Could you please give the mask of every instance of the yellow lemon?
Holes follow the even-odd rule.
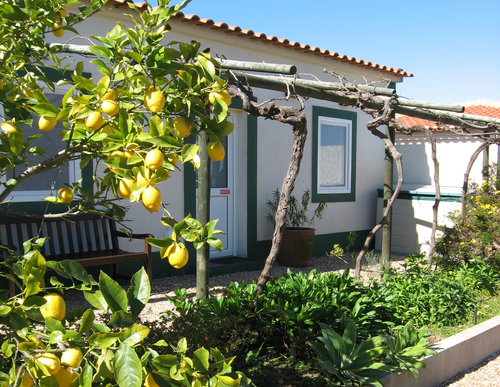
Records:
[[[85,125],[90,129],[95,131],[96,130],[100,129],[105,123],[105,121],[101,113],[97,111],[93,111],[87,118],[85,122]]]
[[[183,117],[179,117],[174,120],[173,125],[174,129],[178,131],[180,136],[183,138],[189,136],[191,129],[191,121]]]
[[[66,17],[67,15],[67,11],[64,9],[59,10],[58,12],[61,18],[62,17]]]
[[[3,121],[1,125],[1,129],[6,133],[14,133],[18,131],[12,121]]]
[[[163,164],[164,160],[164,156],[162,152],[158,149],[154,149],[150,151],[146,155],[145,159],[145,163],[146,167],[154,171],[161,167]]]
[[[55,354],[51,353],[46,353],[36,359],[45,366],[50,374],[53,375],[57,374],[60,371],[61,367],[61,363],[59,359]]]
[[[153,371],[147,375],[144,382],[144,386],[147,387],[159,387],[159,386],[154,380],[152,374],[158,374],[158,372],[157,371]]]
[[[208,155],[212,160],[217,161],[221,161],[223,160],[225,156],[225,152],[224,148],[220,142],[212,143],[211,141],[207,146],[207,151]]]
[[[167,250],[168,260],[171,266],[177,269],[180,269],[186,265],[188,261],[188,250],[184,247],[180,247],[177,243],[173,243]]]
[[[72,191],[71,189],[67,187],[62,187],[58,192],[58,196],[59,198],[62,202],[67,204],[73,201],[74,196]]]
[[[117,94],[115,90],[111,89],[110,89],[103,95],[102,99],[103,101],[107,101],[108,100],[113,101],[117,98]]]
[[[57,122],[57,121],[56,117],[51,117],[41,115],[38,122],[39,130],[44,131],[49,131],[54,128]]]
[[[156,188],[153,186],[149,186],[143,191],[142,196],[142,201],[145,208],[150,212],[158,212],[161,201],[162,200],[160,191]]]
[[[163,93],[161,90],[151,89],[146,94],[144,101],[145,107],[150,111],[154,113],[156,113],[162,110],[165,104],[165,98]]]
[[[119,183],[118,186],[118,192],[123,199],[128,199],[130,196],[132,192],[132,186],[134,185],[135,181],[131,179],[126,178],[122,178]]]
[[[65,33],[65,30],[61,28],[62,26],[61,22],[59,21],[55,21],[52,27],[53,29],[53,35],[60,38],[61,37],[63,37]]]
[[[40,312],[44,318],[51,317],[59,320],[63,320],[66,312],[66,307],[64,299],[58,294],[54,293],[50,293],[43,297],[46,301],[46,303],[40,307]]]
[[[63,367],[62,366],[58,373],[54,375],[58,381],[59,385],[59,387],[69,387],[73,381],[73,380],[77,378],[78,374],[74,373],[67,369]]]
[[[211,104],[214,104],[215,99],[219,99],[224,101],[228,107],[231,103],[231,97],[228,91],[227,90],[223,90],[220,92],[211,92],[209,95],[209,100]]]
[[[80,362],[83,357],[83,355],[80,349],[78,348],[68,348],[67,350],[62,353],[61,360],[61,364],[69,367],[76,368],[78,367]]]
[[[114,101],[110,100],[107,100],[103,101],[101,106],[104,113],[105,113],[109,116],[114,116],[119,112],[119,108],[118,104]]]

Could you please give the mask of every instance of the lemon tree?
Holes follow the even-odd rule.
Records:
[[[198,145],[190,139],[204,131],[215,144],[233,131],[233,124],[227,121],[229,100],[224,96],[225,82],[218,75],[217,64],[208,53],[200,52],[198,43],[168,42],[167,20],[189,1],[173,6],[161,0],[155,10],[141,11],[132,16],[133,28],[119,23],[105,36],[89,36],[94,43],[88,49],[93,56],[87,65],[77,59],[68,66],[62,62],[67,54],[58,47],[47,47],[46,36],[63,38],[65,31],[77,32],[78,23],[103,10],[104,0],[91,0],[82,4],[72,0],[53,2],[32,0],[28,2],[4,2],[0,8],[0,106],[1,131],[0,136],[0,213],[7,197],[15,192],[19,184],[42,171],[59,168],[70,160],[80,160],[80,168],[90,163],[105,165],[102,174],[94,176],[92,193],[84,191],[80,181],[72,183],[45,199],[64,206],[63,215],[67,217],[98,208],[113,212],[119,222],[125,218],[127,205],[142,205],[145,211],[163,211],[161,222],[175,230],[171,238],[149,239],[150,244],[163,250],[170,247],[170,262],[180,269],[189,258],[185,245],[189,243],[199,249],[205,242],[220,250],[223,246],[217,237],[216,220],[204,225],[190,216],[176,221],[162,205],[161,187],[185,162],[199,168]],[[159,349],[141,347],[150,330],[136,320],[149,298],[149,278],[143,269],[135,274],[127,291],[103,272],[96,281],[76,262],[46,262],[41,251],[45,238],[26,240],[18,252],[10,250],[0,265],[12,267],[13,275],[2,269],[0,275],[16,283],[18,293],[12,296],[0,290],[0,327],[8,336],[1,346],[1,354],[13,367],[0,370],[0,385],[32,386],[111,385],[139,387],[147,380],[150,385],[187,384],[195,375],[200,384],[250,385],[244,376],[231,371],[231,359],[224,359],[216,349],[197,349],[192,359],[186,356],[188,349],[183,341],[176,344],[174,357],[153,356]],[[82,291],[92,307],[111,313],[107,323],[96,322],[93,309],[66,311],[63,295],[66,289]],[[65,128],[58,133],[64,150],[55,157],[45,157],[45,150],[32,142],[54,128],[57,122]],[[47,97],[57,86],[66,90],[60,104],[53,104]],[[89,79],[85,75],[86,66],[92,66],[100,75]],[[62,75],[56,85],[46,74],[48,69]],[[25,132],[26,125],[38,129],[36,136],[28,136]],[[210,101],[210,93],[221,94]],[[37,160],[27,162],[28,154]],[[132,13],[137,9],[130,4]]]

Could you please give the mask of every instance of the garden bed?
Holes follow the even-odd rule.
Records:
[[[400,374],[393,374],[385,376],[379,379],[385,387],[401,386],[410,387],[418,387],[435,386],[446,381],[460,372],[471,367],[496,352],[500,350],[500,315],[432,345],[430,347],[437,352],[436,354],[429,356],[424,360],[427,368],[419,370],[419,377],[417,381],[411,372],[405,371]]]

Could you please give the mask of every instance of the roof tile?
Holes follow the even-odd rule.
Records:
[[[196,15],[186,15],[181,12],[176,12],[172,17],[173,19],[218,31],[245,37],[254,40],[258,40],[264,43],[268,43],[295,50],[299,50],[305,53],[311,54],[338,61],[347,62],[359,66],[367,68],[384,73],[388,73],[404,77],[413,77],[412,74],[398,68],[389,67],[343,55],[341,55],[336,52],[332,52],[296,42],[290,42],[286,39],[279,39],[274,36],[267,37],[262,33],[257,34],[248,29],[244,30],[237,26],[228,27],[227,23],[216,23],[211,19],[202,19]],[[133,0],[109,0],[107,5],[113,5],[118,8],[128,8],[128,3],[133,3]],[[147,3],[134,3],[141,10],[147,10]]]

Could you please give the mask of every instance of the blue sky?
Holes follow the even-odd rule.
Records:
[[[403,83],[398,85],[398,94],[411,99],[445,103],[460,103],[482,99],[500,100],[500,0],[422,0],[418,1],[410,0],[310,0],[306,1],[294,0],[193,0],[182,12],[192,14],[259,32],[315,46],[376,63],[399,68],[414,74],[414,78],[406,78]],[[181,2],[172,0],[171,4]],[[153,6],[157,2],[149,1]]]

